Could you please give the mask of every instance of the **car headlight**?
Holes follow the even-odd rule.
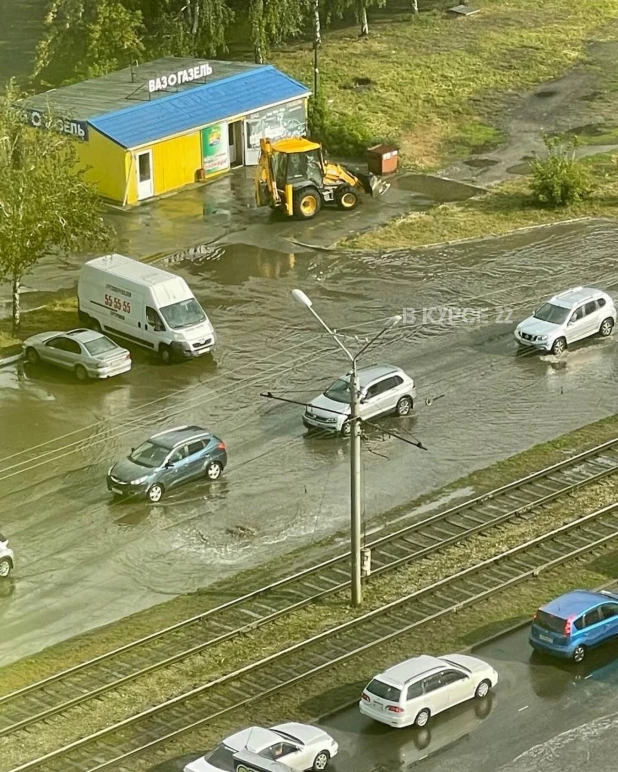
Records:
[[[548,336],[546,335],[539,335],[538,337],[537,335],[537,340],[542,342],[543,341],[547,341]]]
[[[132,484],[137,485],[141,484],[147,481],[148,480],[148,476],[146,475],[134,480],[132,480]]]

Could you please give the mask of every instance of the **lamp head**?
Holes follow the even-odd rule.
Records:
[[[308,296],[300,289],[293,289],[292,294],[293,298],[300,304],[308,308],[312,308],[312,302]]]

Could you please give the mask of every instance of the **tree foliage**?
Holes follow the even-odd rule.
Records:
[[[298,35],[307,16],[310,6],[309,0],[249,0],[249,22],[251,41],[256,63],[263,63],[270,50],[271,46],[281,44],[284,40]]]
[[[144,31],[141,11],[122,0],[51,0],[45,19],[46,35],[39,45],[37,51],[34,76],[36,80],[53,84],[90,78],[126,66],[145,50],[141,39]]]
[[[576,140],[572,138],[568,139],[563,137],[545,137],[545,143],[547,152],[544,158],[535,158],[531,163],[532,179],[531,186],[533,197],[536,203],[547,206],[556,207],[569,205],[588,197],[592,191],[592,181],[590,173],[584,163],[575,157]]]
[[[22,279],[44,255],[55,252],[68,252],[106,244],[110,235],[102,220],[100,201],[95,191],[84,179],[85,172],[77,170],[76,139],[57,133],[55,116],[49,110],[40,129],[28,127],[23,110],[16,103],[19,95],[11,82],[0,102],[0,282],[11,282],[13,290],[13,331],[19,330],[19,292]]]

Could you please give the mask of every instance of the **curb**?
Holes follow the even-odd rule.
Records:
[[[469,654],[477,649],[494,642],[505,636],[509,635],[522,629],[530,624],[530,619],[526,619],[515,623],[497,632],[483,638],[467,647],[461,649],[456,653],[465,654]],[[319,723],[358,704],[358,698],[346,702],[337,707],[332,709],[325,713],[310,719],[310,723]],[[617,585],[616,579],[592,589],[597,592],[609,589]]]
[[[15,363],[23,358],[23,352],[18,354],[3,358],[0,358],[0,368]]]

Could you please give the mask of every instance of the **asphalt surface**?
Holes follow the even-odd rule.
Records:
[[[580,772],[583,768],[600,772],[613,772],[616,768],[618,714],[615,696],[618,683],[618,643],[591,653],[589,661],[578,666],[535,655],[527,644],[528,627],[473,651],[474,655],[491,663],[499,671],[500,681],[493,695],[486,700],[462,705],[435,717],[426,730],[388,728],[360,715],[356,707],[332,717],[323,724],[340,744],[340,753],[333,762],[332,772],[404,772],[413,768],[423,772]]]
[[[365,364],[386,361],[402,366],[417,380],[419,398],[413,415],[405,420],[385,419],[380,425],[426,445],[426,453],[372,429],[364,447],[365,519],[368,534],[375,515],[530,446],[616,412],[617,339],[595,340],[576,346],[563,357],[518,355],[512,333],[516,321],[529,314],[541,299],[565,287],[588,282],[617,292],[616,225],[593,222],[441,249],[374,254],[318,253],[291,255],[239,246],[218,247],[177,258],[169,267],[185,276],[208,312],[220,336],[215,361],[199,360],[167,368],[136,351],[132,373],[108,383],[78,384],[61,372],[15,365],[0,369],[0,414],[2,418],[2,457],[0,461],[1,531],[7,535],[19,559],[14,581],[1,589],[0,664],[184,592],[188,592],[302,546],[306,548],[348,524],[349,459],[346,442],[307,436],[300,421],[302,408],[261,398],[266,389],[298,401],[309,400],[349,366],[305,309],[291,301],[290,289],[301,286],[332,326],[365,335],[380,329],[380,320],[407,309],[405,322],[363,359]],[[113,505],[103,482],[109,466],[152,432],[181,423],[197,423],[209,427],[228,443],[230,464],[221,482],[182,487],[154,507],[139,501]],[[363,343],[347,339],[353,348]]]

